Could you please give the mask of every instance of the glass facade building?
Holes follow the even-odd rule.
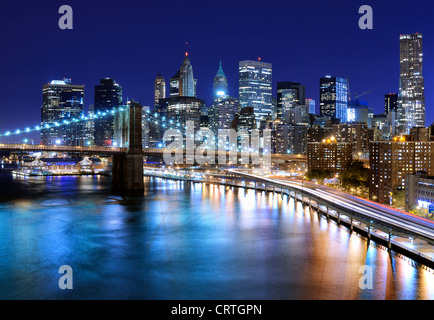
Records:
[[[209,123],[211,128],[216,135],[219,129],[231,129],[231,124],[235,117],[238,110],[238,99],[230,97],[225,97],[227,98],[222,98],[215,100],[208,113],[209,117]]]
[[[187,97],[196,97],[196,87],[197,81],[193,76],[193,69],[188,56],[188,53],[186,53],[185,56],[183,63],[180,69],[180,79],[179,86],[180,96]]]
[[[336,119],[339,119],[341,123],[347,122],[347,114],[349,95],[349,84],[347,79],[336,77],[327,76],[320,79],[320,116],[329,116]]]
[[[78,146],[82,144],[82,140],[80,123],[75,123],[72,119],[80,119],[83,115],[84,85],[75,85],[71,84],[71,79],[66,79],[62,80],[54,80],[43,86],[43,102],[41,110],[41,140],[43,145],[57,145]]]
[[[95,119],[94,125],[95,145],[100,146],[112,146],[114,134],[114,128],[113,126],[114,116],[106,113],[109,112],[113,109],[118,108],[122,106],[122,87],[110,78],[101,79],[99,85],[95,86],[95,94],[94,99],[95,113],[98,118]]]
[[[287,115],[291,110],[291,109],[297,105],[301,105],[305,104],[305,87],[299,83],[289,82],[277,82],[277,119],[285,119],[285,115]]]
[[[187,121],[194,121],[194,130],[196,131],[200,129],[200,111],[202,104],[202,100],[192,97],[173,97],[167,99],[167,119],[169,122],[167,126],[175,128],[181,127],[185,127]]]
[[[234,120],[234,126],[239,133],[242,130],[247,130],[248,134],[251,135],[253,130],[257,128],[256,119],[254,112],[254,108],[252,107],[246,107],[241,109],[241,110],[237,115]]]
[[[257,124],[268,115],[272,115],[272,64],[259,61],[252,61],[248,60],[239,62],[239,96],[240,110],[246,107],[253,107],[255,119]]]
[[[400,84],[398,110],[398,131],[402,134],[408,134],[411,127],[425,127],[425,100],[424,89],[423,66],[423,39],[422,34],[417,33],[409,35],[400,35]]]

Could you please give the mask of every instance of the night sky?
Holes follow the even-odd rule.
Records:
[[[251,0],[211,1],[207,0],[195,1],[67,0],[59,1],[45,0],[41,1],[9,1],[2,3],[0,14],[1,46],[0,55],[0,86],[2,90],[0,125],[0,132],[39,124],[42,99],[42,85],[54,79],[72,78],[73,84],[85,84],[85,108],[93,104],[93,88],[103,77],[112,77],[123,86],[124,100],[132,98],[149,106],[153,104],[153,82],[157,72],[162,73],[167,82],[181,66],[187,42],[194,74],[198,81],[198,97],[210,103],[212,95],[212,81],[221,58],[229,83],[229,95],[238,96],[238,61],[260,58],[273,64],[273,91],[276,96],[276,81],[300,82],[306,86],[306,96],[316,100],[319,108],[319,78],[328,74],[349,79],[351,94],[370,93],[362,97],[378,114],[384,110],[384,93],[399,92],[399,34],[420,32],[424,34],[424,67],[427,125],[434,121],[434,25],[433,20],[434,4],[432,0],[416,1],[391,0],[361,1],[351,0],[257,1]],[[374,12],[374,30],[360,30],[358,8],[365,4],[372,5]],[[72,6],[74,13],[74,30],[60,30],[58,8],[64,4]]]

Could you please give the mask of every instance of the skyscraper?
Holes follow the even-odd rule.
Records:
[[[327,76],[320,79],[320,115],[325,116],[329,116],[336,119],[340,119],[340,122],[343,123],[347,121],[347,114],[349,93],[348,92],[349,87],[348,80],[343,78]]]
[[[122,107],[122,87],[110,78],[100,79],[100,84],[95,86],[95,95],[94,97],[95,113],[98,117],[95,121],[95,145],[100,146],[111,146],[114,137],[113,124],[114,116],[106,113],[112,111],[112,109]]]
[[[288,123],[301,125],[303,124],[307,126],[310,122],[309,111],[309,106],[307,105],[297,105],[293,107],[289,113],[289,118],[287,122]]]
[[[83,108],[84,86],[71,84],[71,79],[65,79],[63,80],[54,80],[43,86],[43,104],[41,110],[41,136],[42,144],[47,145],[54,145],[58,144],[72,146],[77,146],[81,144],[81,131],[78,124],[71,121],[80,118],[83,114]],[[70,125],[65,125],[67,121]]]
[[[170,93],[169,91],[170,97],[175,97],[180,96],[179,88],[180,78],[180,71],[178,70],[173,77],[169,80],[170,86]]]
[[[193,69],[189,59],[188,52],[186,52],[183,63],[180,69],[170,80],[170,97],[174,97],[178,96],[183,97],[196,97],[196,91],[197,79],[194,78],[193,73]]]
[[[385,112],[386,116],[390,111],[397,111],[398,107],[398,94],[395,93],[385,94]]]
[[[201,100],[194,97],[189,97],[184,96],[180,97],[172,97],[167,99],[167,119],[171,122],[177,125],[176,128],[184,126],[187,124],[187,121],[194,121],[194,129],[195,131],[199,130],[200,126],[200,109],[202,104]]]
[[[166,96],[166,83],[164,78],[161,74],[157,74],[157,77],[155,78],[154,89],[154,107],[158,105],[160,99],[164,99]]]
[[[219,99],[220,98],[225,98],[228,94],[228,83],[227,78],[222,68],[222,64],[220,60],[219,68],[215,77],[214,76],[213,85],[213,100],[215,101]]]
[[[196,97],[196,84],[197,80],[193,78],[193,69],[188,56],[188,53],[186,52],[184,60],[182,65],[180,69],[180,95],[186,97]]]
[[[235,116],[238,111],[238,99],[233,98],[229,96],[228,91],[228,81],[226,76],[223,70],[221,61],[220,60],[219,68],[213,80],[213,105],[209,109],[208,116],[209,114],[209,123],[210,127],[214,132],[217,136],[219,129],[230,129]]]
[[[409,35],[400,35],[400,85],[398,109],[398,131],[402,134],[407,134],[412,127],[425,127],[425,102],[424,89],[423,66],[423,41],[422,34],[417,33]]]
[[[161,119],[166,119],[167,111],[166,84],[164,79],[161,74],[157,74],[154,85],[154,111],[152,115],[149,108],[145,107],[142,109],[143,143],[143,147],[157,147],[160,143],[160,139],[163,133],[163,124]],[[178,70],[175,80],[176,84],[174,89],[172,86],[173,79],[170,79],[170,97],[175,93],[176,97],[179,93],[179,72]],[[152,117],[153,119],[149,121],[146,117]]]
[[[235,117],[238,110],[238,99],[230,97],[225,98],[220,98],[214,101],[213,105],[209,108],[209,121],[210,127],[214,132],[217,136],[219,129],[231,129],[231,124]]]
[[[150,128],[149,123],[150,123],[149,119],[150,111],[150,107],[146,106],[144,106],[142,110],[142,144],[143,148],[150,148]]]
[[[263,119],[267,116],[272,114],[272,64],[260,61],[254,61],[248,60],[239,62],[239,96],[240,110],[246,107],[252,107],[254,111],[254,115],[256,120],[257,126],[262,119]]]
[[[252,107],[244,107],[246,108],[242,108],[240,112],[236,115],[232,123],[233,127],[238,131],[245,130],[251,135],[252,131],[253,130],[257,128],[256,119],[254,112],[254,108]]]
[[[297,105],[301,105],[305,104],[305,87],[299,83],[289,82],[277,82],[277,118],[281,119],[284,113],[289,113],[291,108],[295,107]]]
[[[279,154],[306,154],[307,150],[307,142],[308,126],[302,125],[282,124],[278,124],[276,130],[276,143],[275,152]]]

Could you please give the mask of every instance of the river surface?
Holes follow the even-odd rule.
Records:
[[[396,257],[331,222],[294,204],[294,200],[269,193],[218,186],[146,178],[145,197],[125,197],[110,193],[110,177],[69,177],[13,178],[9,172],[0,172],[0,299],[381,299],[434,299],[434,274],[411,265],[411,261]],[[59,268],[67,264],[73,269],[73,290],[59,290]],[[372,289],[360,289],[360,267],[366,265],[372,269]]]

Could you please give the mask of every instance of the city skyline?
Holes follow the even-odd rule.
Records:
[[[14,104],[14,109],[25,110],[18,121],[14,110],[0,119],[0,126],[22,127],[20,124],[32,125],[41,108],[40,86],[54,79],[72,78],[76,84],[85,84],[84,105],[85,109],[94,102],[92,89],[100,79],[107,77],[114,79],[124,87],[124,100],[130,98],[152,107],[154,82],[157,73],[161,73],[167,82],[179,65],[180,57],[188,50],[198,80],[197,97],[206,100],[209,107],[212,101],[212,84],[218,64],[221,59],[228,80],[229,92],[238,93],[238,61],[261,58],[263,62],[273,63],[273,96],[276,96],[276,84],[280,81],[290,81],[302,83],[306,88],[306,97],[316,100],[316,112],[319,113],[319,79],[327,75],[349,78],[351,94],[372,91],[364,97],[377,114],[384,111],[384,95],[390,92],[399,93],[399,35],[419,32],[424,35],[424,73],[426,92],[427,126],[433,122],[432,108],[433,94],[430,89],[433,75],[430,71],[434,62],[430,55],[434,45],[430,38],[428,24],[422,19],[395,22],[385,15],[385,10],[396,10],[399,18],[402,14],[403,1],[394,2],[395,8],[381,4],[374,4],[374,30],[360,30],[357,25],[358,5],[354,3],[337,6],[337,1],[332,1],[306,10],[306,5],[295,5],[293,11],[304,12],[317,22],[325,22],[320,10],[330,18],[330,32],[335,32],[340,44],[333,40],[328,44],[318,35],[312,36],[315,28],[304,23],[300,25],[307,39],[316,40],[304,42],[303,50],[293,50],[287,45],[278,50],[272,49],[272,42],[278,38],[292,37],[297,32],[274,28],[281,24],[275,22],[274,27],[264,24],[264,28],[271,33],[270,39],[262,40],[260,36],[262,32],[251,32],[234,43],[240,32],[224,26],[219,32],[200,27],[195,23],[187,23],[186,29],[172,41],[166,37],[171,22],[159,31],[155,25],[153,31],[162,37],[157,40],[147,32],[139,36],[129,21],[123,25],[115,23],[106,28],[126,36],[119,41],[125,44],[125,38],[131,41],[135,50],[112,50],[96,64],[97,54],[101,54],[100,46],[102,40],[95,38],[95,28],[86,29],[90,22],[82,20],[88,9],[95,14],[99,1],[93,5],[75,4],[74,30],[64,31],[49,26],[50,18],[46,25],[38,23],[34,30],[19,27],[14,39],[5,39],[12,44],[9,51],[1,54],[5,77],[1,81],[7,93],[3,102],[5,106]],[[14,54],[24,44],[16,42],[23,37],[29,41],[28,46],[33,48],[31,36],[42,29],[49,30],[50,40],[60,44],[79,39],[89,50],[75,48],[49,59],[43,57],[42,50],[30,50],[28,59],[17,66]],[[238,15],[244,2],[229,5],[224,3],[212,13],[204,15],[213,20],[223,13],[229,18]],[[95,23],[102,22],[104,15],[116,8],[113,2],[108,1],[101,9],[101,16],[97,15]],[[333,20],[333,10],[346,15],[338,23]],[[247,10],[253,18],[258,15],[257,5]],[[11,80],[20,75],[20,86],[14,86]],[[23,89],[28,93],[17,101],[18,91]],[[233,24],[242,23],[246,17],[240,16]],[[430,10],[416,10],[421,17]],[[252,38],[257,39],[255,44],[245,45]],[[174,4],[167,11],[171,12],[179,8]],[[187,19],[193,13],[182,10]],[[300,19],[288,13],[294,23]],[[216,44],[210,45],[209,39],[217,39]],[[334,55],[327,53],[334,44]],[[50,1],[37,10],[48,8]],[[51,19],[56,23],[58,17],[55,13]],[[152,20],[165,18],[159,14]],[[222,39],[215,38],[219,34],[225,35]],[[78,57],[80,68],[73,57]],[[152,47],[149,42],[150,37],[154,40]],[[338,32],[340,23],[344,31]],[[158,5],[150,2],[150,8]],[[27,53],[22,53],[17,56],[21,58]],[[10,22],[7,16],[3,21]],[[201,13],[206,9],[202,6]]]
[[[384,0],[376,3],[337,0],[271,1],[244,0],[211,2],[195,0],[175,1],[99,0],[61,4],[54,0],[41,3],[6,3],[0,12],[3,47],[0,53],[2,95],[0,129],[0,299],[59,300],[148,300],[160,317],[205,318],[258,314],[267,319],[280,310],[267,308],[267,300],[434,300],[434,37],[431,15],[434,3]],[[161,299],[168,307],[152,302]]]

